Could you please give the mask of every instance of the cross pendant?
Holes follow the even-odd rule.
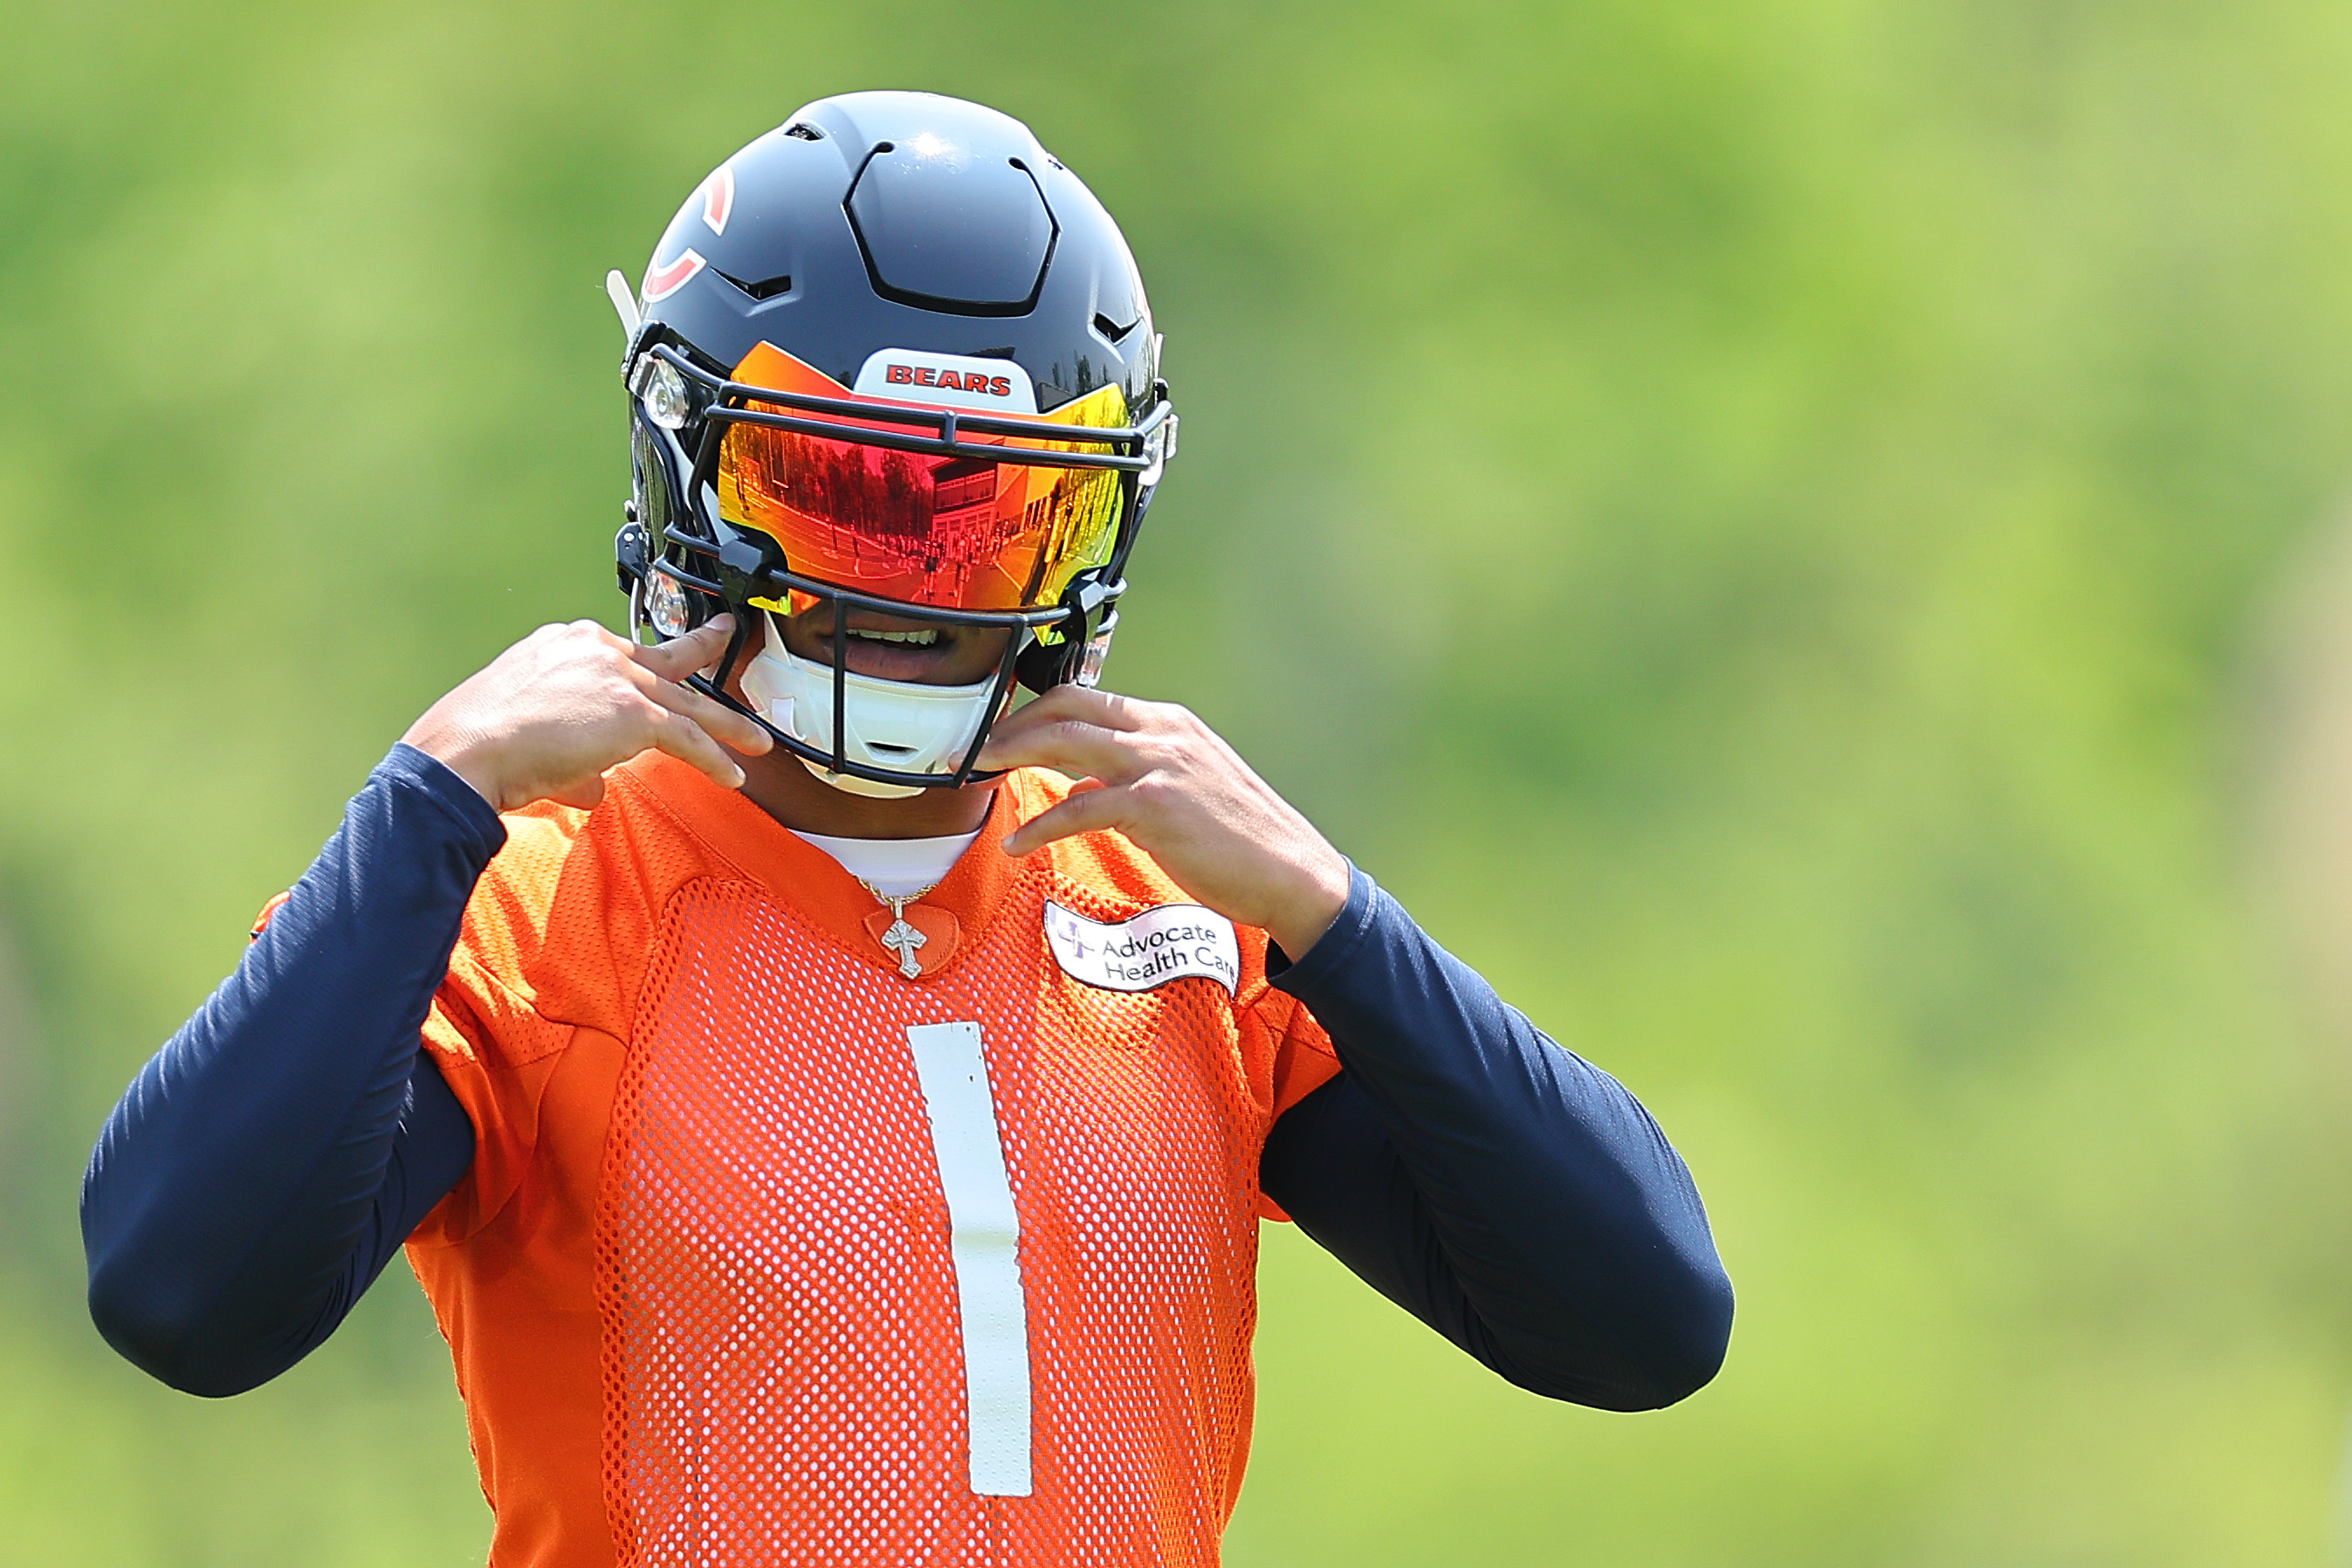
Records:
[[[892,924],[881,938],[881,944],[897,954],[901,975],[910,979],[920,977],[921,970],[915,951],[927,943],[928,938],[904,918],[905,899],[888,900],[894,919]]]

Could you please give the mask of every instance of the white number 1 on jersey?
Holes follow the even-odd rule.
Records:
[[[959,1297],[970,1438],[970,1486],[976,1495],[1031,1495],[1032,1405],[1026,1305],[1018,1260],[1019,1227],[978,1023],[959,1022],[909,1026],[907,1031],[926,1106],[934,1152],[950,1218],[951,1260]]]

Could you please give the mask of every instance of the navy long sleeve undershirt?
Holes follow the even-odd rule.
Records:
[[[433,759],[403,745],[376,768],[335,835],[230,977],[137,1077],[106,1126],[85,1179],[82,1215],[93,1320],[119,1352],[171,1385],[197,1394],[233,1394],[274,1377],[327,1339],[424,1215],[459,1181],[475,1154],[472,1125],[421,1047],[420,1031],[475,882],[505,837],[496,816],[470,787]],[[1683,1397],[1714,1374],[1728,1335],[1731,1298],[1687,1171],[1638,1103],[1616,1082],[1541,1036],[1360,872],[1333,929],[1276,982],[1306,1003],[1334,1037],[1345,1071],[1280,1118],[1264,1152],[1262,1184],[1307,1232],[1363,1279],[1506,1377],[1538,1393],[1611,1408],[1647,1408]]]
[[[1511,1382],[1540,1394],[1613,1410],[1651,1409],[1683,1398],[1713,1377],[1727,1347],[1733,1297],[1688,1170],[1641,1104],[1613,1079],[1543,1036],[1359,870],[1343,912],[1304,958],[1286,969],[1272,963],[1276,984],[1304,1001],[1332,1038],[1345,1070],[1276,1121],[1261,1158],[1261,1186],[1307,1234],[1372,1286]]]
[[[457,937],[461,916],[479,875],[506,838],[502,823],[478,794],[436,760],[404,744],[376,767],[334,835],[228,977],[134,1079],[102,1131],[84,1181],[81,1213],[92,1315],[103,1337],[128,1359],[176,1389],[215,1396],[245,1391],[283,1372],[327,1338],[424,1216],[461,1179],[475,1153],[472,1124],[422,1048],[421,1029]]]

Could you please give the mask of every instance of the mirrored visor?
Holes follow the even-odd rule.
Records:
[[[1077,573],[1108,563],[1122,500],[1118,470],[1044,467],[1012,460],[1019,449],[1111,453],[1106,443],[959,433],[961,443],[1003,447],[1006,460],[904,453],[860,442],[735,422],[722,433],[717,476],[721,515],[729,521],[760,530],[780,542],[790,571],[835,585],[904,603],[964,610],[1019,610],[1054,605]],[[751,386],[874,403],[764,342],[735,367],[733,380]],[[1040,417],[1046,422],[1102,428],[1122,427],[1129,416],[1120,388],[1108,385]],[[919,427],[845,417],[838,422],[905,435]],[[751,409],[789,414],[780,405],[751,401]]]

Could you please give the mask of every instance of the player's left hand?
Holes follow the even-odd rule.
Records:
[[[978,760],[988,770],[1042,764],[1081,778],[1073,795],[1008,836],[1003,851],[1018,858],[1070,835],[1099,829],[1116,829],[1150,855],[1192,899],[1236,922],[1262,927],[1294,959],[1304,956],[1345,906],[1350,882],[1348,863],[1306,818],[1268,786],[1225,742],[1186,709],[1074,686],[1059,686],[999,723]]]

